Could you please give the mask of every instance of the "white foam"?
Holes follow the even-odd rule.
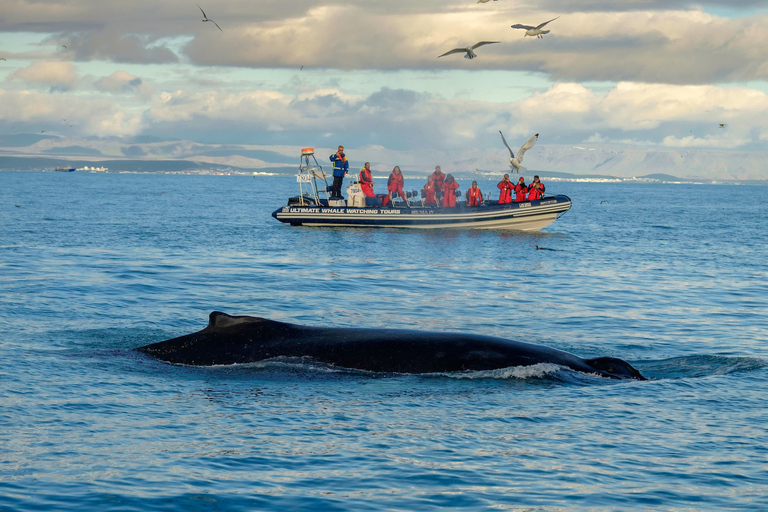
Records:
[[[520,366],[491,370],[467,372],[468,373],[447,373],[446,376],[459,379],[518,379],[522,380],[534,378],[542,378],[556,373],[564,367],[551,363],[540,363],[529,366]]]

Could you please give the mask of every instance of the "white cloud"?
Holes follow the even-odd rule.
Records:
[[[154,91],[152,87],[137,76],[121,70],[119,70],[106,77],[103,77],[95,82],[95,85],[98,90],[114,94],[132,94],[149,99]]]
[[[0,118],[6,123],[18,123],[23,126],[34,126],[37,133],[39,127],[50,133],[69,133],[74,131],[88,135],[107,136],[118,136],[135,135],[142,129],[141,116],[124,110],[116,103],[103,100],[93,100],[72,96],[63,102],[60,95],[29,91],[8,91],[0,89]]]
[[[56,61],[52,62],[36,62],[25,68],[18,69],[9,75],[8,81],[21,81],[29,85],[48,88],[52,91],[67,91],[72,89],[78,84],[78,77],[76,69],[74,65],[68,62],[63,62]]]

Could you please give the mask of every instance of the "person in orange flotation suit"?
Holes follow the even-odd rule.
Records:
[[[516,184],[514,189],[516,193],[516,197],[515,202],[521,202],[526,200],[526,195],[528,188],[524,181],[524,177],[520,176],[517,184]]]
[[[435,190],[436,194],[435,195],[437,201],[440,201],[442,197],[442,186],[446,178],[446,175],[442,173],[440,166],[436,166],[432,176],[434,180]]]
[[[370,167],[370,162],[365,162],[364,167],[360,171],[359,178],[362,191],[366,197],[374,197],[375,195],[373,190],[373,186],[375,182],[372,178]]]
[[[405,202],[407,206],[410,206],[407,201],[403,188],[404,179],[400,170],[399,166],[395,166],[388,180],[388,187],[389,195],[382,200],[382,206],[387,206],[391,198],[395,198],[399,195]]]
[[[544,195],[545,190],[545,186],[540,181],[538,175],[535,175],[533,181],[529,187],[528,200],[534,200],[541,199]]]
[[[448,174],[445,179],[441,187],[442,191],[442,207],[456,207],[456,197],[455,192],[459,187],[458,183],[455,180],[451,174]]]
[[[426,205],[436,206],[437,203],[436,198],[436,188],[435,184],[434,175],[429,175],[428,180],[426,184],[422,190],[424,201]]]
[[[467,206],[478,206],[483,204],[483,200],[482,193],[478,186],[476,181],[473,181],[471,187],[467,190],[466,195],[466,200]]]
[[[509,174],[505,174],[501,182],[497,186],[500,190],[500,194],[498,202],[500,204],[506,204],[512,202],[512,193],[515,189],[515,185],[509,180]]]

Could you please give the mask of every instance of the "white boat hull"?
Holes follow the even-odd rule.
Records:
[[[383,208],[367,207],[363,208],[315,206],[285,206],[274,212],[273,217],[282,222],[293,225],[316,226],[371,227],[381,227],[423,229],[457,228],[462,229],[493,229],[531,231],[537,231],[549,225],[572,206],[571,200],[567,196],[559,195],[538,200],[500,205],[496,204],[473,207],[459,206],[455,208],[437,208],[413,207]]]

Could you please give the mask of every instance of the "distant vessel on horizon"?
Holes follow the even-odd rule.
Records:
[[[54,171],[59,172],[73,172],[77,169],[73,168],[67,168],[59,166],[55,168]]]

